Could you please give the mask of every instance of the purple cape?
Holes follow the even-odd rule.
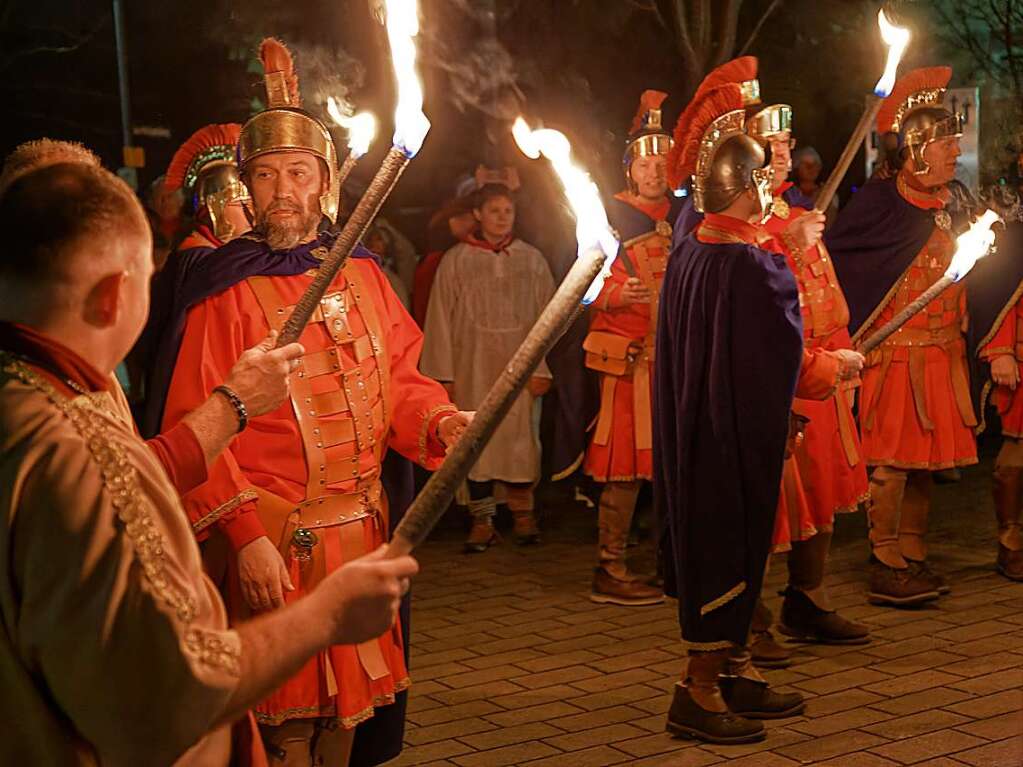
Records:
[[[782,257],[745,244],[707,245],[690,235],[672,253],[662,290],[656,353],[654,420],[655,497],[663,513],[662,547],[666,592],[678,597],[683,640],[696,643],[745,642],[761,587],[777,511],[790,410],[802,358],[803,338],[796,282]]]
[[[854,335],[877,308],[914,260],[932,234],[935,227],[933,211],[919,208],[906,201],[898,191],[895,178],[868,183],[857,192],[839,214],[835,223],[825,234],[825,244],[832,257],[836,272],[850,310],[849,332]]]
[[[172,256],[164,270],[154,278],[153,307],[142,338],[146,340],[147,376],[145,389],[146,399],[141,431],[146,439],[155,436],[161,429],[164,407],[186,322],[187,313],[192,307],[250,277],[257,276],[293,276],[317,268],[321,261],[311,254],[314,249],[332,246],[338,232],[322,229],[315,240],[288,251],[272,251],[263,239],[252,233],[241,236],[215,250],[196,248]],[[352,256],[356,258],[375,258],[372,253],[358,245]]]
[[[1000,322],[1020,298],[1023,291],[1023,221],[1008,223],[1007,227],[996,239],[997,250],[979,261],[965,278],[965,284],[969,319],[967,335],[968,357],[971,363],[971,386],[976,414],[980,417],[985,409],[985,384],[990,381],[990,365],[979,358],[979,354],[988,336],[997,331],[996,323]]]

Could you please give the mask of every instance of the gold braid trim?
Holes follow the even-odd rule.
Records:
[[[732,649],[736,644],[727,640],[722,641],[705,643],[697,642],[691,642],[682,638],[683,649],[687,651],[706,652],[711,652],[726,649]]]
[[[430,409],[424,416],[420,429],[420,433],[418,442],[419,452],[419,464],[425,467],[428,460],[427,444],[429,436],[428,432],[429,426],[434,417],[442,412],[449,412],[456,415],[458,408],[450,403],[437,405]]]
[[[374,716],[376,708],[391,705],[395,702],[396,694],[411,688],[411,680],[407,677],[394,685],[394,692],[376,696],[370,706],[348,717],[338,717],[336,704],[332,703],[321,706],[299,707],[289,708],[274,714],[268,714],[258,711],[254,712],[258,724],[273,726],[279,725],[289,720],[315,718],[324,718],[333,719],[345,729],[351,729]]]
[[[225,515],[247,502],[257,500],[259,496],[255,490],[250,489],[242,492],[214,509],[192,524],[192,529],[194,534],[198,534],[219,520]]]
[[[108,436],[108,426],[97,408],[98,403],[91,396],[81,396],[70,399],[60,394],[53,386],[22,363],[5,353],[0,353],[0,365],[4,371],[43,394],[68,420],[81,437],[101,471],[102,481],[140,564],[146,589],[172,610],[185,629],[183,636],[185,649],[204,663],[220,668],[235,676],[241,673],[238,650],[197,628],[189,626],[196,617],[198,606],[194,595],[176,586],[167,575],[165,564],[166,540],[154,524],[140,487],[137,469],[132,464],[124,447]]]
[[[586,453],[585,449],[573,462],[572,464],[562,471],[555,474],[551,477],[551,481],[554,482],[560,481],[565,479],[572,475],[582,464],[585,458]]]
[[[744,592],[746,588],[746,582],[742,581],[727,592],[701,607],[700,612],[701,616],[705,615],[721,607],[734,599]]]

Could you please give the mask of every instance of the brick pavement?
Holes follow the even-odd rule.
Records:
[[[664,732],[665,714],[681,664],[674,604],[634,609],[594,605],[586,599],[595,537],[591,512],[575,509],[555,514],[542,545],[521,549],[506,540],[482,556],[462,555],[459,530],[445,530],[418,553],[424,570],[414,586],[412,691],[405,753],[390,766],[498,767],[504,765],[599,767],[610,765],[685,767],[725,764],[748,767],[782,767],[811,764],[833,767],[891,767],[910,763],[927,767],[1016,767],[1023,764],[1023,584],[1008,583],[993,572],[993,530],[984,469],[975,468],[957,486],[936,488],[934,564],[949,576],[954,591],[931,608],[892,610],[865,604],[865,534],[863,518],[853,515],[839,520],[829,582],[838,607],[872,627],[874,643],[856,647],[796,646],[793,667],[766,673],[773,685],[802,692],[809,699],[805,716],[768,724],[768,739],[750,746],[724,747],[673,739]],[[765,592],[776,614],[785,567],[782,556],[773,566]],[[636,558],[649,564],[650,549],[643,545]]]

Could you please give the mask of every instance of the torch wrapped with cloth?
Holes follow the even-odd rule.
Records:
[[[822,212],[827,210],[858,151],[860,146],[866,138],[877,117],[885,98],[889,96],[894,86],[900,61],[910,41],[910,30],[891,24],[883,9],[878,12],[878,23],[882,39],[888,47],[888,54],[884,73],[875,86],[873,93],[868,95],[866,106],[837,163],[818,195],[815,206],[817,211]]]
[[[520,117],[512,130],[521,150],[530,158],[547,157],[564,188],[570,206],[575,216],[578,258],[528,335],[487,394],[469,425],[440,468],[431,478],[403,517],[389,546],[389,556],[406,555],[424,540],[445,511],[459,486],[536,368],[570,324],[582,304],[590,303],[598,296],[620,246],[609,225],[597,188],[587,173],[572,162],[570,144],[563,134],[552,130],[531,130]]]
[[[333,97],[329,97],[327,103],[327,109],[331,118],[338,126],[346,129],[349,137],[348,141],[349,153],[343,162],[338,173],[339,187],[343,185],[357,163],[368,151],[375,137],[377,129],[377,121],[373,114],[366,112],[350,115],[346,115],[341,105]]]
[[[381,207],[395,187],[401,175],[421,147],[431,126],[422,110],[423,92],[416,70],[416,49],[414,40],[419,31],[418,0],[386,0],[386,26],[398,88],[398,101],[395,113],[395,129],[392,146],[329,252],[322,262],[314,278],[282,328],[277,341],[278,347],[297,341],[332,282],[366,232]]]
[[[992,225],[1003,220],[994,210],[988,209],[962,234],[957,238],[956,247],[952,260],[944,275],[876,331],[858,345],[858,351],[865,355],[876,349],[887,339],[902,327],[914,316],[925,309],[930,302],[936,299],[946,290],[967,275],[979,259],[987,255],[995,241],[995,234],[992,230]]]

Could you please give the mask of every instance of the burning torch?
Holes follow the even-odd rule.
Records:
[[[847,143],[836,166],[819,193],[815,207],[820,212],[826,211],[858,151],[876,119],[884,99],[890,94],[894,86],[900,61],[910,41],[911,35],[909,30],[891,24],[882,9],[878,13],[878,22],[882,39],[888,47],[888,55],[884,73],[876,85],[873,93],[868,96],[868,102],[854,131]]]
[[[341,188],[360,158],[366,154],[376,134],[377,128],[376,118],[370,112],[364,112],[353,115],[345,115],[337,101],[332,97],[328,97],[327,108],[329,115],[338,126],[346,129],[348,133],[348,141],[349,153],[339,169],[338,186]]]
[[[956,249],[951,262],[944,275],[918,297],[858,346],[858,351],[865,355],[874,350],[931,302],[940,296],[946,289],[966,276],[978,260],[986,255],[994,242],[995,236],[991,229],[994,223],[1002,220],[998,214],[989,209],[971,225],[969,229],[957,238]]]
[[[407,554],[424,540],[445,511],[457,489],[539,364],[567,328],[580,304],[592,303],[599,293],[620,246],[610,227],[596,186],[587,173],[571,161],[571,146],[564,135],[554,130],[531,130],[520,116],[515,122],[513,133],[520,149],[531,158],[547,157],[560,180],[576,219],[577,259],[526,338],[490,389],[470,423],[443,463],[411,505],[396,529],[388,551],[390,557]]]
[[[386,26],[398,88],[398,101],[395,112],[395,131],[391,148],[308,287],[282,328],[277,341],[278,347],[297,341],[332,282],[396,185],[400,176],[421,147],[430,128],[430,122],[422,111],[423,93],[416,70],[416,49],[414,39],[419,33],[418,0],[386,0]]]

